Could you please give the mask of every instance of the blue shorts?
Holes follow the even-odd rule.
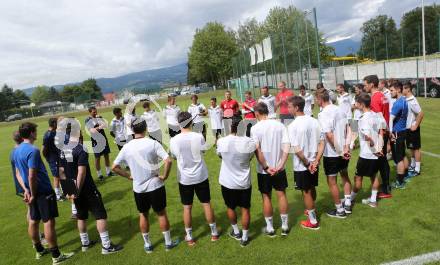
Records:
[[[50,160],[48,161],[49,167],[53,177],[59,177],[59,173],[58,164],[56,160]]]

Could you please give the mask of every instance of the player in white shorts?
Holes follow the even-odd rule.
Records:
[[[319,161],[316,156],[318,152],[318,146],[322,149],[324,145],[324,141],[321,136],[321,130],[318,121],[312,117],[304,114],[305,100],[299,96],[295,96],[288,99],[288,104],[289,112],[295,116],[295,120],[288,126],[288,130],[291,148],[291,153],[293,153],[293,162],[295,189],[302,191],[306,212],[308,219],[305,221],[301,221],[301,227],[314,230],[319,229],[319,223],[317,217],[315,206],[316,196],[316,186],[318,186],[318,171]]]
[[[258,98],[258,103],[262,102],[266,104],[269,112],[268,117],[270,119],[274,119],[276,118],[275,105],[276,97],[270,94],[269,93],[269,88],[266,86],[265,86],[261,88],[261,95],[259,99]]]
[[[227,208],[227,215],[233,230],[229,233],[230,237],[240,241],[241,246],[247,246],[249,242],[249,238],[248,234],[250,221],[251,196],[252,192],[250,162],[256,149],[256,144],[250,137],[236,135],[242,119],[238,116],[232,117],[231,134],[218,140],[217,153],[222,160],[219,176],[219,182],[221,186],[222,195]],[[241,208],[241,212],[242,234],[237,226],[237,215],[235,211],[236,206]]]
[[[371,180],[372,188],[370,197],[362,200],[362,203],[374,208],[377,207],[377,197],[380,186],[379,180],[376,176],[379,170],[379,162],[378,157],[384,155],[382,152],[384,127],[386,127],[386,122],[382,116],[370,110],[371,97],[367,93],[363,93],[360,95],[356,96],[356,107],[362,111],[362,115],[359,121],[359,129],[360,149],[359,158],[357,162],[356,171],[354,179],[354,185],[351,197],[351,201],[354,202],[357,194],[362,188],[363,177],[369,177]]]
[[[208,113],[210,120],[211,129],[215,137],[215,144],[216,146],[218,140],[222,134],[224,128],[222,118],[223,114],[222,113],[222,109],[217,104],[217,99],[214,97],[212,97],[210,103],[211,104],[209,108],[208,109]]]
[[[300,88],[300,94],[299,96],[303,98],[305,102],[304,111],[303,111],[305,115],[314,117],[313,116],[314,101],[314,97],[311,93],[307,93],[306,91],[306,87],[304,85],[300,85],[299,90]]]
[[[190,247],[196,244],[192,234],[192,209],[194,194],[195,193],[202,204],[205,214],[206,219],[209,225],[211,232],[211,242],[217,241],[219,237],[215,220],[214,212],[211,206],[210,200],[211,200],[207,166],[203,158],[203,153],[207,148],[204,138],[200,133],[192,132],[192,117],[190,113],[186,112],[181,112],[178,117],[178,121],[181,129],[181,133],[170,140],[170,151],[176,157],[178,170],[177,172],[181,202],[183,206],[183,216],[186,234],[185,240]]]
[[[347,214],[351,213],[352,206],[350,201],[351,195],[351,183],[347,172],[350,156],[349,146],[351,133],[348,125],[347,116],[338,106],[330,103],[330,96],[328,91],[316,92],[316,100],[318,104],[322,109],[318,116],[318,118],[325,141],[325,147],[323,152],[324,160],[324,169],[329,187],[336,209],[327,212],[327,216],[338,218],[346,218]],[[340,198],[339,188],[337,184],[337,176],[339,173],[343,181],[344,199],[344,205]]]
[[[151,102],[147,101],[143,103],[144,112],[142,116],[145,121],[146,121],[148,134],[150,138],[159,142],[160,143],[162,143],[162,132],[160,126],[159,116],[158,115],[154,109],[151,109],[150,103]]]
[[[257,166],[258,186],[262,195],[263,203],[263,213],[266,222],[266,226],[263,231],[267,236],[272,237],[276,236],[273,224],[273,210],[271,197],[272,189],[276,189],[276,194],[278,198],[278,203],[281,220],[281,235],[285,236],[289,233],[288,218],[288,203],[285,190],[288,186],[285,168],[286,163],[290,146],[287,129],[282,123],[274,119],[268,119],[269,110],[266,104],[261,102],[254,107],[254,109],[258,123],[251,128],[251,138],[257,143],[257,151],[256,151],[258,162]]]

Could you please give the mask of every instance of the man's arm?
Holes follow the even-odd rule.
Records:
[[[18,169],[15,169],[15,172],[16,178],[18,182],[22,189],[26,192],[26,191],[29,192],[29,191],[25,186],[24,181]]]
[[[119,166],[121,165],[113,164],[112,169],[112,171],[121,176],[126,178],[130,180],[132,180],[132,178],[130,174],[126,171]]]
[[[78,188],[78,193],[80,193],[83,187],[86,175],[86,166],[78,166],[78,172],[76,180],[77,190]]]
[[[288,158],[289,154],[290,144],[286,143],[282,144],[282,155],[281,159],[278,164],[276,168],[277,171],[279,171],[283,169],[284,168]]]
[[[416,118],[415,124],[411,127],[411,130],[414,131],[419,127],[424,117],[424,115],[423,111],[420,111]]]
[[[169,177],[170,169],[171,171],[172,161],[170,157],[169,157],[164,160],[164,166],[163,175],[159,176],[159,178],[163,181],[164,181]]]

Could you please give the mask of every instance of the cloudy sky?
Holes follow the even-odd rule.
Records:
[[[237,28],[239,22],[251,17],[263,20],[270,8],[277,5],[287,7],[290,3],[301,9],[309,9],[316,5],[318,16],[318,24],[320,29],[330,41],[351,37],[357,40],[360,36],[359,29],[364,21],[380,13],[390,15],[399,23],[402,14],[420,4],[420,0],[239,0],[74,0],[40,0],[36,1],[18,0],[0,0],[0,15],[0,83],[5,83],[16,88],[25,88],[42,84],[53,85],[79,81],[91,77],[111,77],[132,72],[172,65],[185,62],[195,29],[203,26],[206,22],[216,20],[231,28]],[[425,0],[429,4],[436,0]]]

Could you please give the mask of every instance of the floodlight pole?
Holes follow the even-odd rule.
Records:
[[[317,55],[317,59],[319,75],[319,82],[322,83],[321,67],[320,60],[319,43],[319,34],[318,30],[317,15],[316,9],[314,6],[313,11],[314,16],[315,30],[316,45]]]
[[[427,98],[427,88],[426,71],[426,50],[425,31],[425,19],[424,4],[424,0],[422,0],[422,33],[423,51],[423,70],[424,88],[424,97]]]

